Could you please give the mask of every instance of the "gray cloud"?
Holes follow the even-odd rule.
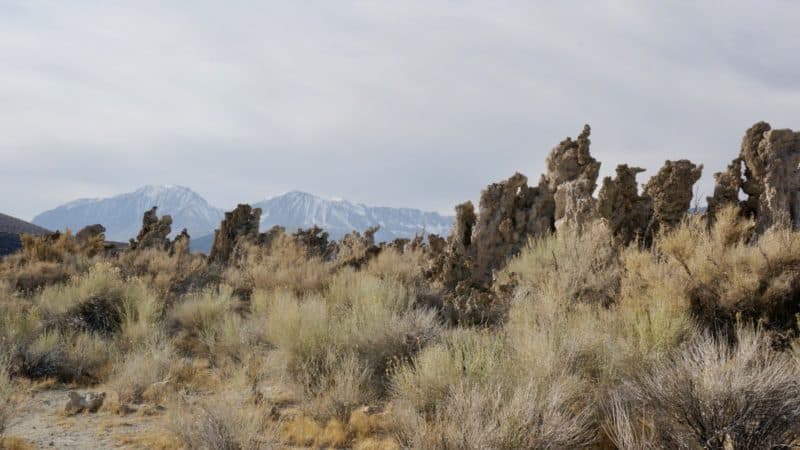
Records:
[[[188,185],[222,208],[295,188],[369,203],[449,211],[459,201],[476,198],[481,188],[518,170],[536,180],[550,148],[588,122],[593,125],[593,151],[608,175],[617,163],[626,162],[649,168],[642,182],[667,159],[689,158],[706,166],[699,190],[706,195],[712,191],[711,175],[734,157],[744,130],[756,120],[769,120],[774,126],[800,128],[800,61],[795,57],[800,39],[800,3],[786,1],[716,2],[508,2],[427,0],[407,2],[369,1],[337,2],[194,2],[0,1],[0,190],[0,211],[28,218],[41,211],[80,196],[103,196],[128,191],[146,183]]]

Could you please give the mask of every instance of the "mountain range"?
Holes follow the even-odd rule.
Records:
[[[169,186],[145,186],[135,191],[108,198],[96,199],[79,199],[42,213],[33,218],[33,223],[46,228],[62,230],[69,228],[75,233],[86,225],[101,224],[106,228],[106,236],[108,240],[125,242],[137,235],[141,227],[143,212],[157,205],[159,215],[170,214],[173,220],[173,233],[178,233],[185,227],[191,236],[201,236],[212,232],[219,224],[224,214],[222,210],[211,205],[198,194],[186,187],[167,185]]]
[[[191,236],[193,250],[206,251],[210,248],[214,232],[225,214],[223,210],[211,205],[200,195],[188,188],[179,186],[145,186],[133,192],[102,199],[84,199],[76,200],[37,215],[33,220],[35,225],[54,230],[62,230],[66,228],[76,231],[87,225],[99,223],[106,227],[107,240],[124,241],[136,236],[141,226],[142,214],[153,206],[158,206],[158,215],[170,214],[173,220],[172,233],[177,233],[185,227]],[[419,233],[448,234],[454,218],[433,212],[426,212],[409,208],[375,207],[343,200],[332,200],[297,191],[293,191],[252,204],[262,209],[261,230],[266,230],[275,225],[283,226],[289,231],[316,225],[326,230],[332,238],[337,239],[354,230],[362,232],[373,225],[381,226],[375,238],[380,241],[388,241],[396,238],[411,237]]]

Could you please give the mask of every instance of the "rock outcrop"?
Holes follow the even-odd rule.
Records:
[[[319,257],[325,259],[329,259],[336,249],[336,243],[330,241],[328,232],[316,225],[308,229],[299,229],[292,234],[295,242],[307,251],[310,257]]]
[[[441,290],[444,303],[450,306],[458,320],[473,322],[487,322],[496,317],[498,298],[511,291],[505,286],[496,286],[496,273],[532,239],[566,228],[581,231],[585,225],[599,218],[607,220],[617,238],[625,244],[641,238],[645,243],[653,231],[677,225],[690,208],[693,184],[699,179],[702,169],[686,160],[668,162],[648,184],[640,196],[635,176],[643,169],[622,165],[617,168],[617,177],[605,179],[598,200],[593,197],[601,164],[590,153],[590,127],[586,125],[576,139],[567,138],[552,149],[547,159],[547,170],[536,186],[528,186],[528,178],[518,172],[505,181],[488,185],[482,193],[477,214],[471,201],[456,207],[456,220],[448,240],[432,239],[427,251],[430,263],[426,274]]]
[[[756,226],[758,231],[762,232],[775,225],[782,224],[797,228],[800,224],[800,174],[797,169],[800,164],[800,133],[787,129],[777,129],[771,130],[768,124],[762,122],[754,126],[756,132],[748,133],[742,147],[742,156],[746,169],[745,192],[752,198],[758,199],[749,203],[756,205]]]
[[[212,247],[208,258],[210,262],[219,263],[223,264],[228,263],[235,256],[237,248],[245,243],[258,243],[259,239],[259,227],[260,223],[261,209],[252,207],[246,204],[239,204],[233,211],[227,212],[219,227],[215,232]]]
[[[708,213],[709,217],[713,219],[720,210],[727,205],[740,204],[739,197],[739,191],[743,188],[742,171],[742,160],[738,158],[732,161],[725,171],[714,174],[715,184],[714,192],[712,197],[707,197]]]
[[[623,164],[616,167],[616,178],[605,177],[598,195],[597,206],[598,215],[606,220],[615,238],[624,246],[636,240],[642,240],[645,236],[652,219],[652,204],[650,198],[639,194],[638,185],[636,179],[637,174],[644,172],[644,169]]]
[[[568,138],[552,149],[547,159],[547,171],[536,186],[529,186],[527,177],[518,172],[505,181],[488,185],[482,192],[477,215],[471,201],[456,207],[456,222],[443,250],[438,252],[441,242],[435,239],[430,242],[431,265],[427,272],[443,289],[447,301],[458,313],[459,318],[470,321],[492,320],[486,316],[496,299],[494,288],[495,274],[533,237],[543,236],[562,226],[581,226],[597,216],[593,192],[596,188],[600,164],[590,155],[590,128],[587,124],[575,140]]]
[[[653,231],[674,227],[685,217],[690,207],[693,196],[693,186],[701,178],[703,166],[698,166],[687,160],[680,160],[676,161],[666,161],[664,166],[659,171],[645,186],[644,193],[652,201],[653,223]]]
[[[743,214],[755,218],[757,232],[763,232],[776,225],[784,225],[800,229],[800,173],[797,168],[800,164],[800,133],[787,129],[773,129],[767,122],[758,122],[748,129],[742,141],[739,157],[733,160],[727,171],[716,174],[716,186],[713,197],[708,198],[710,216],[727,204],[738,204]],[[739,202],[739,192],[747,197]]]
[[[589,125],[585,125],[575,141],[568,137],[553,149],[547,159],[547,173],[544,178],[549,190],[553,192],[555,205],[554,218],[555,227],[559,228],[565,225],[581,227],[596,217],[595,201],[593,194],[597,186],[597,181],[601,163],[592,157],[589,150],[591,140],[589,138],[591,130]]]
[[[379,229],[378,225],[369,228],[362,234],[357,231],[354,231],[345,235],[335,248],[336,255],[335,260],[336,265],[342,267],[351,267],[359,269],[380,253],[382,247],[375,245],[375,235]]]
[[[129,250],[133,250],[154,248],[153,249],[167,250],[172,245],[168,237],[171,232],[172,219],[170,215],[165,215],[160,218],[157,215],[157,207],[154,206],[143,214],[142,227],[136,238],[130,240]]]
[[[95,224],[86,226],[76,233],[75,237],[76,241],[80,244],[86,244],[93,240],[100,238],[100,239],[105,240],[104,235],[106,228],[100,224]]]

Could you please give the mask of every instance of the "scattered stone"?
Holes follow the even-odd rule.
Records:
[[[65,413],[69,415],[74,415],[86,411],[92,413],[96,413],[103,404],[106,397],[106,392],[99,393],[89,392],[84,394],[80,394],[71,390],[68,394],[69,400],[64,409]]]

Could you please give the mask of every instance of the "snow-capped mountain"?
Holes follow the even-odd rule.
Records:
[[[425,212],[415,209],[406,208],[374,207],[342,200],[328,200],[303,192],[293,191],[288,193],[262,201],[252,206],[262,208],[261,231],[266,230],[275,225],[280,225],[292,230],[299,228],[308,228],[316,225],[328,231],[331,237],[337,239],[354,230],[363,231],[371,226],[379,225],[380,229],[376,236],[378,241],[388,241],[396,238],[411,237],[419,233],[433,233],[441,235],[448,235],[454,219],[434,212]]]
[[[171,214],[173,221],[172,229],[174,234],[186,228],[191,236],[202,236],[213,232],[223,218],[223,211],[209,204],[204,198],[186,187],[168,185],[166,186],[145,186],[133,192],[102,199],[84,199],[76,200],[40,214],[33,219],[34,224],[53,230],[63,230],[68,228],[75,232],[87,225],[99,223],[106,227],[106,239],[116,241],[125,241],[136,236],[141,226],[142,216],[144,212],[154,206],[158,206],[158,215]]]

